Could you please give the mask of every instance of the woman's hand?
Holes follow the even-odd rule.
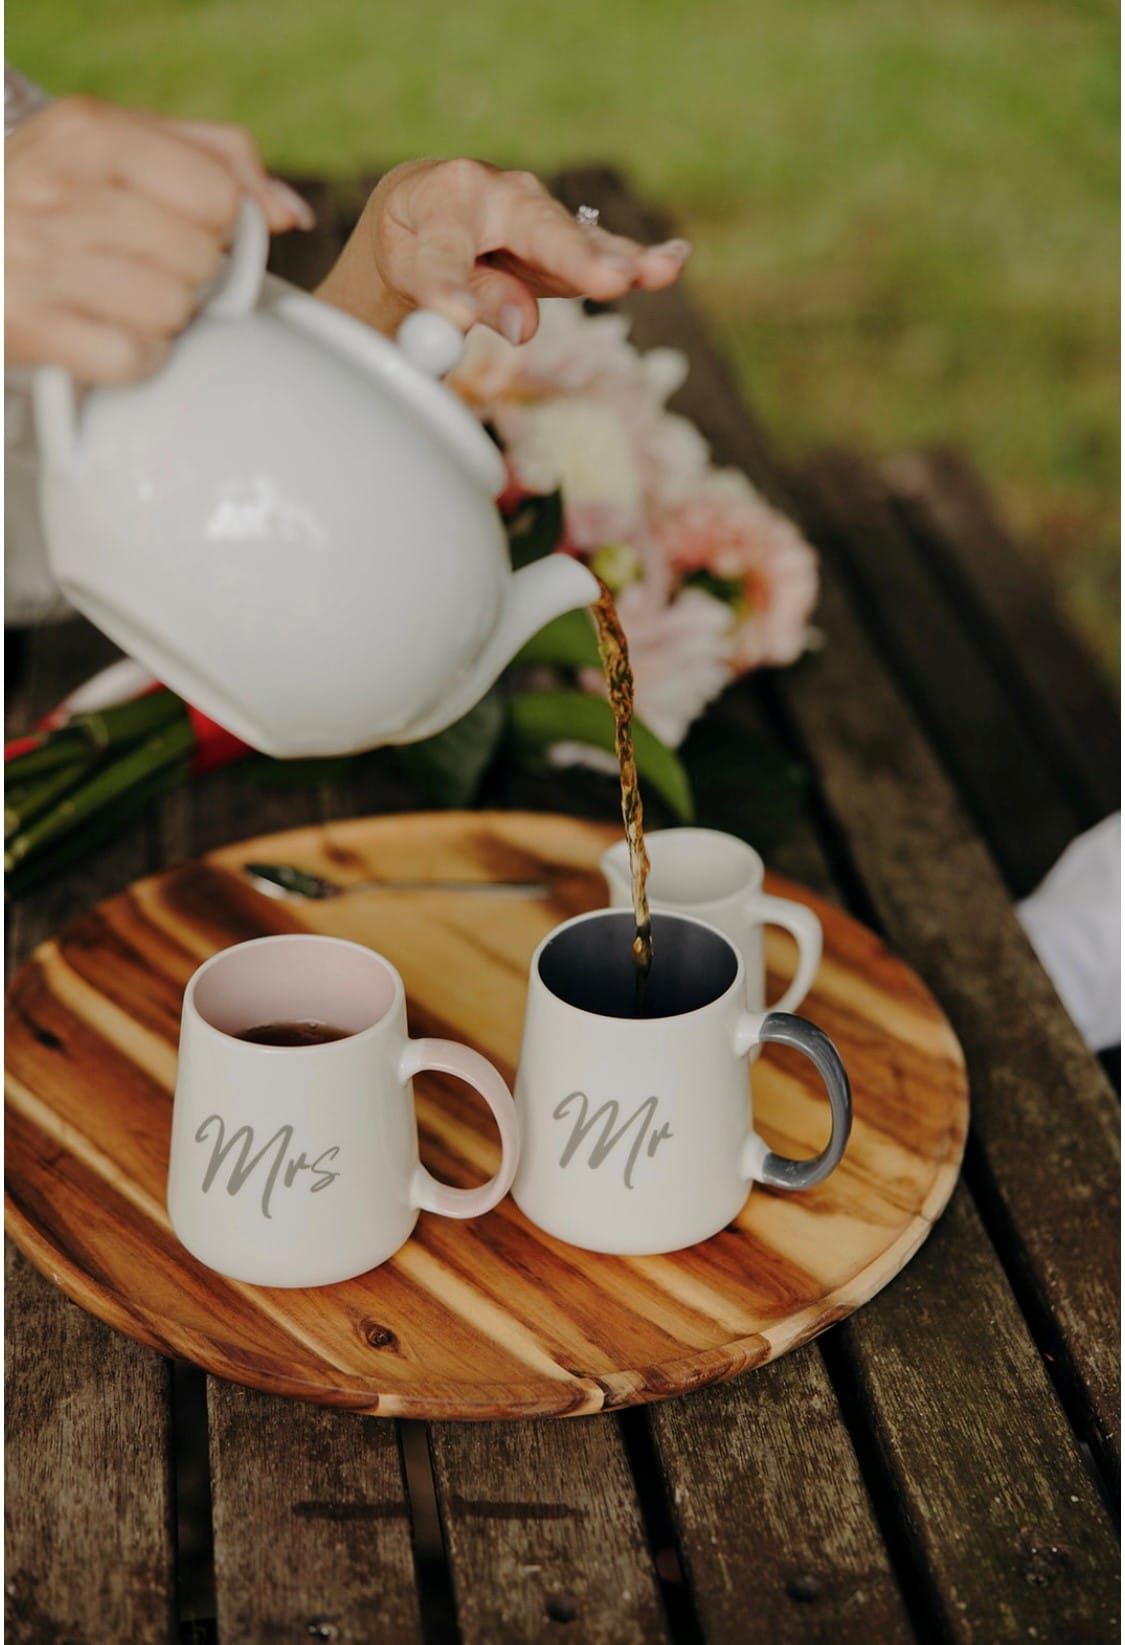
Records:
[[[608,302],[633,287],[659,289],[675,282],[691,249],[685,240],[652,247],[578,223],[530,172],[503,172],[471,159],[425,160],[400,165],[379,183],[342,255],[317,294],[389,334],[416,306],[437,310],[464,328],[479,320],[515,343],[527,341],[538,327],[538,297],[582,295]]]
[[[150,373],[197,306],[200,290],[217,271],[245,194],[258,201],[274,233],[313,225],[311,209],[286,185],[267,176],[252,139],[239,128],[172,120],[79,97],[53,103],[21,123],[5,141],[5,345],[8,364],[58,363],[87,383],[121,382]]]

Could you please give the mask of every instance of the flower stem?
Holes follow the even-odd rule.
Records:
[[[6,787],[16,784],[22,784],[69,763],[86,762],[92,750],[89,741],[83,733],[72,733],[68,727],[56,731],[41,745],[5,762],[5,779]]]
[[[6,841],[27,827],[31,820],[49,808],[89,773],[96,762],[91,758],[84,761],[75,761],[52,772],[41,780],[15,792],[6,791],[4,813],[4,837]]]
[[[50,810],[33,821],[9,842],[5,851],[5,870],[10,873],[18,864],[50,842],[67,833],[108,804],[174,762],[190,754],[194,746],[194,733],[188,717],[184,714],[179,722],[170,725],[108,765],[97,769],[84,784],[68,794]]]
[[[92,755],[148,737],[165,728],[186,720],[186,710],[181,699],[166,688],[97,712],[74,715],[37,745],[15,755],[4,764],[7,784],[20,783],[74,761],[87,760]]]
[[[63,729],[80,731],[96,749],[101,750],[119,746],[151,735],[186,718],[186,711],[182,700],[169,690],[161,689],[103,710],[71,716]]]
[[[153,776],[102,807],[81,829],[62,836],[57,842],[22,862],[6,879],[5,892],[8,897],[19,897],[54,879],[77,860],[118,835],[120,831],[154,800],[178,786],[190,773],[190,761],[182,760],[156,772]]]

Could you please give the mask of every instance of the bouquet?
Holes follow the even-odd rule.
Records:
[[[791,521],[765,501],[740,471],[713,467],[708,447],[694,425],[666,408],[688,369],[684,355],[661,347],[642,354],[628,340],[628,320],[615,313],[589,314],[578,300],[541,303],[541,326],[532,342],[516,348],[485,327],[471,332],[462,362],[448,380],[491,433],[504,455],[509,483],[500,501],[516,566],[553,551],[580,556],[612,590],[628,641],[636,691],[636,747],[640,777],[684,821],[691,817],[690,784],[676,752],[693,722],[733,679],[757,667],[789,665],[809,645],[818,581],[815,554]],[[141,807],[188,777],[253,752],[127,660],[109,669],[61,705],[38,729],[6,746],[5,861],[10,892],[32,886],[121,827]],[[394,756],[435,803],[471,804],[490,765],[499,757],[616,769],[612,723],[590,617],[578,610],[557,619],[523,648],[497,687],[462,721],[429,741],[394,750]],[[288,762],[288,775],[323,780],[351,761]]]
[[[533,537],[538,552],[546,546],[582,557],[612,590],[628,640],[640,719],[670,748],[678,747],[692,722],[732,679],[756,667],[789,665],[807,648],[818,585],[816,555],[791,521],[764,500],[741,471],[713,468],[708,447],[692,422],[667,410],[666,402],[687,377],[688,361],[679,351],[660,347],[642,354],[628,342],[628,320],[616,313],[588,314],[577,299],[542,302],[540,329],[530,343],[517,348],[483,327],[470,333],[464,359],[448,381],[493,432],[505,457],[511,483],[500,504],[512,523],[515,555],[521,556],[521,532]],[[550,626],[557,634],[588,630],[583,613],[573,613]],[[577,681],[586,692],[602,692],[601,673],[582,667]],[[573,663],[574,653],[560,643],[559,663]],[[549,648],[545,642],[534,649],[541,660]]]

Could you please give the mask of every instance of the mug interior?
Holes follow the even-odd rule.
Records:
[[[692,920],[671,914],[653,913],[652,920],[654,944],[652,968],[638,1003],[637,973],[632,954],[635,925],[631,911],[604,911],[564,927],[549,939],[539,955],[538,968],[541,980],[552,994],[570,1006],[603,1017],[656,1019],[680,1015],[703,1008],[726,993],[738,974],[739,959],[732,945],[720,934]]]
[[[330,1024],[352,1035],[374,1025],[388,1013],[396,998],[395,975],[378,954],[338,939],[299,934],[255,941],[235,946],[215,957],[196,981],[193,995],[195,1010],[211,1027],[233,1036],[267,1023],[316,1021]]]

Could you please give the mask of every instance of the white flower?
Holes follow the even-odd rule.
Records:
[[[619,417],[602,402],[583,396],[567,396],[533,405],[499,411],[496,425],[506,448],[513,479],[527,491],[543,493],[561,489],[569,539],[576,548],[596,548],[607,541],[630,537],[639,527],[643,516],[640,480],[629,439]]]
[[[572,470],[568,510],[600,502],[613,505],[615,519],[629,515],[639,528],[642,510],[671,504],[697,488],[709,466],[709,447],[692,423],[666,411],[666,401],[682,384],[688,371],[688,359],[678,350],[657,347],[642,355],[628,340],[629,320],[615,313],[588,315],[578,300],[542,301],[540,327],[532,341],[515,348],[488,328],[477,326],[470,332],[462,364],[446,379],[481,419],[493,425],[507,453],[517,482],[530,491],[553,490],[564,447],[574,457],[576,440],[584,452],[581,473]],[[595,442],[606,445],[598,465],[590,462]],[[621,497],[621,483],[627,474],[629,497]]]

